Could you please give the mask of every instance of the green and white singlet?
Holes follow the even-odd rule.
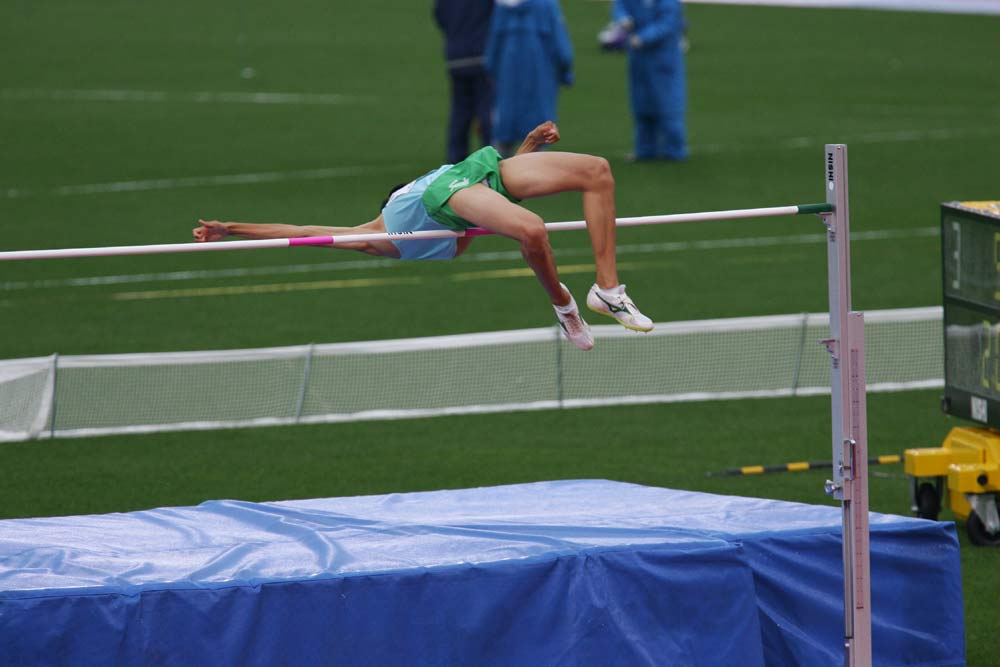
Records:
[[[481,182],[516,204],[518,200],[511,196],[504,186],[500,177],[499,165],[500,157],[496,150],[489,146],[480,149],[458,164],[442,166],[415,180],[393,193],[382,212],[386,230],[390,233],[403,234],[416,231],[445,229],[459,231],[476,226],[455,213],[447,203],[456,192]],[[400,253],[400,259],[411,260],[452,259],[456,254],[456,238],[406,240],[392,241]]]

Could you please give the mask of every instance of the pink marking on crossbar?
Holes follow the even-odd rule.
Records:
[[[289,238],[288,246],[308,246],[331,245],[335,242],[333,236],[318,236],[316,237]]]
[[[465,230],[465,236],[470,237],[488,235],[492,235],[495,233],[486,229],[475,227]]]

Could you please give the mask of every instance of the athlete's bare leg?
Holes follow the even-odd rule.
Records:
[[[615,183],[608,162],[603,158],[589,155],[559,152],[543,152],[517,155],[500,162],[500,171],[503,184],[513,197],[520,199],[534,198],[569,191],[582,192],[584,215],[593,250],[597,274],[597,284],[602,288],[610,288],[619,284],[616,263]]]
[[[541,218],[534,213],[509,201],[502,195],[481,184],[477,184],[453,194],[448,203],[458,216],[478,226],[514,239],[520,243],[522,254],[554,304],[560,306],[567,306],[572,298],[560,285],[555,262],[548,239],[548,233]]]

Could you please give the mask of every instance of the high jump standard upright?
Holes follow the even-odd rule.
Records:
[[[829,284],[830,338],[823,341],[831,357],[831,392],[833,479],[826,482],[826,492],[842,503],[845,634],[845,667],[870,667],[872,663],[868,477],[865,353],[863,313],[852,311],[849,234],[848,172],[847,146],[840,144],[827,144],[825,150],[827,203],[832,205],[832,212],[821,214],[827,229],[828,279]]]

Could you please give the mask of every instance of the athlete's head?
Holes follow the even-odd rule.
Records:
[[[406,185],[408,183],[399,183],[391,188],[385,198],[382,202],[379,208],[380,213],[385,207],[394,193]]]

